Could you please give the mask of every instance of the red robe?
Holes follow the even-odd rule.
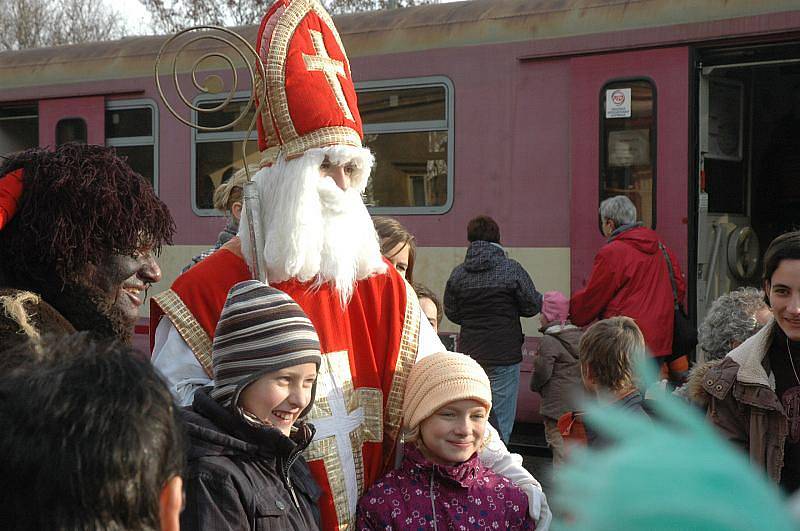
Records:
[[[316,289],[310,284],[290,280],[272,285],[293,297],[308,315],[318,332],[325,357],[318,380],[316,400],[308,419],[317,427],[317,435],[305,455],[311,470],[324,492],[320,502],[323,529],[344,529],[353,526],[357,499],[379,477],[391,468],[401,421],[403,393],[407,374],[416,359],[419,329],[419,312],[413,291],[391,266],[387,272],[358,282],[350,303],[343,309],[338,295],[328,283]],[[151,306],[151,341],[159,319],[166,314],[210,375],[210,354],[214,331],[229,289],[236,283],[252,278],[244,260],[225,249],[220,249],[176,279],[171,289],[155,297]]]

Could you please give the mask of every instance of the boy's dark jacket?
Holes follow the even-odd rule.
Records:
[[[219,530],[319,530],[319,513],[316,504],[321,492],[300,453],[312,441],[313,427],[303,423],[292,439],[285,437],[278,429],[253,426],[220,405],[208,395],[208,388],[197,390],[193,405],[180,411],[189,437],[188,467],[184,476],[186,497],[185,507],[181,515],[181,529],[210,531]]]

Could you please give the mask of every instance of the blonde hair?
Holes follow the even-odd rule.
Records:
[[[594,324],[585,332],[580,341],[579,347],[581,367],[589,371],[596,384],[603,389],[613,392],[631,387],[634,383],[633,368],[639,358],[644,356],[645,346],[643,335],[633,319],[621,316],[602,320]]]
[[[213,205],[215,209],[226,214],[230,212],[233,204],[238,201],[242,201],[244,185],[248,182],[247,173],[243,167],[234,173],[229,179],[221,183],[215,190],[213,196]],[[249,166],[250,175],[254,175],[258,170],[256,166]]]

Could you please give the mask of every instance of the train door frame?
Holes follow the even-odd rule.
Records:
[[[689,206],[690,212],[689,271],[695,272],[690,277],[690,306],[694,306],[697,323],[701,322],[714,299],[727,290],[746,285],[759,285],[760,259],[769,241],[759,241],[753,228],[756,180],[759,176],[753,165],[761,163],[753,153],[754,103],[756,98],[755,83],[741,89],[739,150],[749,150],[745,159],[743,152],[739,160],[744,171],[743,208],[739,212],[709,211],[709,198],[705,171],[708,167],[708,128],[712,93],[710,84],[714,76],[733,73],[734,69],[754,79],[758,68],[796,64],[800,69],[800,47],[788,41],[761,43],[740,43],[726,47],[694,49],[692,55],[692,75],[690,79],[690,97],[691,105]],[[733,85],[734,81],[717,79],[717,83]],[[708,233],[711,226],[716,231],[713,238]],[[727,277],[721,280],[723,272]]]
[[[100,95],[62,98],[44,99],[38,100],[39,130],[39,146],[57,146],[57,130],[58,124],[66,120],[83,119],[86,129],[86,143],[104,145],[105,141],[105,95]]]

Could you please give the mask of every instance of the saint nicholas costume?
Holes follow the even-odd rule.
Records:
[[[315,401],[307,419],[317,430],[304,456],[323,492],[319,501],[323,530],[353,530],[357,500],[379,477],[393,467],[399,441],[406,376],[418,357],[446,350],[422,315],[413,289],[381,256],[375,235],[375,257],[365,269],[360,266],[352,292],[344,297],[333,281],[323,280],[326,265],[318,260],[313,277],[296,263],[316,252],[311,241],[299,240],[283,248],[276,238],[287,218],[306,222],[269,189],[276,181],[299,183],[300,188],[320,181],[320,163],[354,160],[362,173],[354,173],[352,188],[364,192],[373,156],[362,145],[362,126],[348,60],[332,19],[317,0],[277,0],[261,21],[256,48],[265,70],[254,80],[260,112],[258,126],[262,168],[254,178],[260,206],[255,204],[245,188],[245,211],[240,224],[241,252],[229,243],[177,278],[170,289],[154,297],[151,306],[151,338],[154,364],[164,374],[179,402],[188,403],[195,390],[211,381],[211,343],[228,290],[236,283],[265,272],[270,285],[290,295],[307,314],[319,334],[322,356]],[[549,510],[538,482],[523,469],[519,457],[510,455],[496,435],[487,447],[485,464],[519,484],[530,498],[530,512],[549,521]],[[301,182],[296,168],[313,169],[314,177]],[[265,222],[258,209],[274,217]],[[375,233],[364,210],[371,238]],[[296,252],[298,261],[285,257]]]

